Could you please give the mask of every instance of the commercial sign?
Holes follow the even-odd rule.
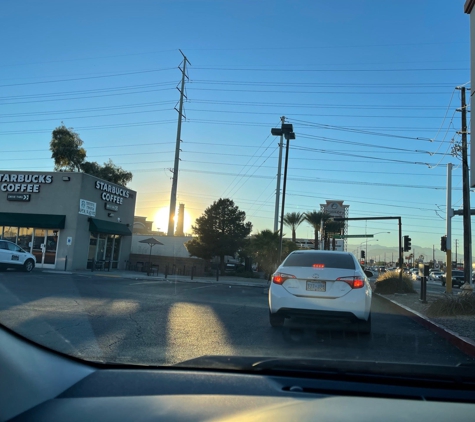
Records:
[[[79,214],[87,215],[91,217],[95,217],[96,215],[96,203],[82,199],[80,199]]]
[[[30,201],[31,195],[29,194],[7,194],[7,200],[10,201]]]
[[[27,174],[4,174],[0,173],[0,191],[5,192],[37,193],[39,193],[41,184],[51,184],[53,180],[53,175]]]
[[[109,203],[105,203],[105,208],[106,210],[118,212],[119,210],[119,206],[114,204]]]
[[[123,204],[123,198],[129,198],[130,195],[128,190],[117,186],[100,181],[95,181],[95,188],[102,191],[101,195],[101,199],[104,201],[120,204]]]
[[[345,215],[346,209],[350,206],[346,205],[342,205],[344,201],[338,201],[328,200],[327,199],[326,204],[321,204],[321,210],[327,213],[332,217],[345,217]]]

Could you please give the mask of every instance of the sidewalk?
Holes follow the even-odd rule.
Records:
[[[262,278],[245,278],[225,275],[224,277],[220,275],[218,281],[216,276],[210,277],[198,277],[194,276],[192,280],[190,275],[168,275],[167,277],[162,273],[148,276],[146,272],[141,272],[126,270],[96,271],[93,272],[89,270],[73,271],[41,270],[45,273],[62,274],[77,274],[85,276],[95,275],[94,276],[110,278],[119,278],[126,279],[162,282],[166,281],[171,282],[181,282],[198,283],[217,284],[252,287],[268,287],[268,281]]]

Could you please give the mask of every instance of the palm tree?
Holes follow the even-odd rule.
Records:
[[[294,243],[283,240],[283,247],[282,256],[279,256],[280,248],[280,238],[279,233],[266,229],[251,237],[249,247],[250,254],[258,264],[260,269],[264,271],[268,275],[272,274],[280,263],[289,253],[297,248]]]
[[[292,241],[296,243],[296,230],[300,224],[304,221],[305,217],[306,216],[302,213],[298,212],[294,212],[285,214],[283,219],[283,223],[287,226],[291,228],[292,232]]]
[[[304,216],[305,221],[309,223],[313,227],[314,231],[315,239],[315,244],[314,249],[319,249],[318,242],[318,233],[321,228],[330,217],[331,216],[327,213],[321,211],[319,212],[315,211],[305,213],[305,218]]]

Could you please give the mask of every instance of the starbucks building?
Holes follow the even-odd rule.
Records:
[[[63,270],[100,269],[124,269],[130,253],[132,231],[136,198],[136,192],[119,185],[113,184],[85,173],[69,172],[42,172],[0,171],[0,238],[12,241],[36,256],[36,268]]]

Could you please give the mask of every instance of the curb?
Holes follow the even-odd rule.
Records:
[[[133,276],[125,277],[121,275],[94,273],[95,276],[109,278],[120,278],[125,280],[129,280],[138,281],[136,280],[145,281],[173,282],[194,283],[208,284],[223,285],[238,286],[247,287],[257,287],[268,288],[268,283],[263,283],[243,282],[232,280],[227,281],[225,280],[221,281],[211,280],[188,279],[170,277],[166,278],[162,276],[158,277],[150,276]]]
[[[459,334],[431,320],[427,317],[407,307],[381,295],[381,294],[373,293],[378,297],[389,303],[417,323],[442,337],[470,357],[475,358],[475,343],[472,339],[460,336]]]
[[[74,274],[74,273],[70,271],[54,270],[43,270],[40,272],[44,273],[57,274],[66,275],[70,275]]]
[[[253,287],[261,287],[265,288],[268,287],[268,284],[260,283],[245,282],[231,281],[212,281],[202,280],[192,279],[194,280],[189,279],[157,278],[154,280],[157,281],[181,282],[192,283],[211,284],[218,285],[230,285],[234,286]],[[150,280],[150,278],[141,278],[141,280]]]

